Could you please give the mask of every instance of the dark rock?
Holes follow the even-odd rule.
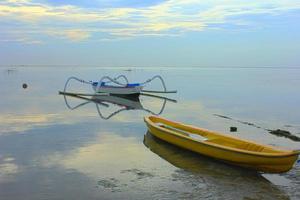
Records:
[[[230,132],[236,132],[237,131],[237,127],[230,127]]]

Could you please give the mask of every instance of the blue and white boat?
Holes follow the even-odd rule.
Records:
[[[165,84],[161,76],[157,75],[141,83],[129,83],[127,77],[123,75],[119,75],[118,77],[112,78],[108,76],[104,76],[98,81],[87,81],[80,79],[76,77],[70,77],[67,81],[64,88],[64,92],[66,92],[67,86],[70,80],[76,80],[83,83],[90,84],[92,87],[95,93],[94,95],[108,94],[119,95],[138,95],[142,92],[153,93],[176,93],[176,91],[167,91]],[[145,90],[143,89],[145,85],[154,80],[154,79],[158,79],[162,82],[163,90],[161,91]]]
[[[142,91],[143,87],[143,86],[138,83],[129,83],[125,85],[121,86],[111,85],[105,82],[101,82],[99,86],[99,82],[94,82],[93,81],[92,86],[95,92],[100,93],[118,94],[123,95],[139,94]]]

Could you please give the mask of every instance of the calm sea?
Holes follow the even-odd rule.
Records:
[[[299,141],[295,141],[295,137],[300,137],[300,69],[290,68],[134,68],[59,67],[8,67],[2,66],[0,72],[0,200],[71,199],[200,199],[300,199],[300,162],[296,163],[292,170],[283,174],[261,174],[225,164],[181,149],[154,138],[149,134],[142,118],[153,113],[174,120],[264,143],[290,149],[300,149]],[[71,75],[87,80],[98,80],[105,75],[114,77],[121,74],[126,75],[131,82],[142,82],[156,75],[162,76],[169,90],[177,90],[177,94],[164,94],[168,99],[142,95],[138,98],[125,99],[115,98],[98,99],[97,103],[69,96],[65,98],[57,93],[64,89],[65,82]],[[90,86],[71,80],[66,90],[70,92],[93,93]],[[294,137],[279,137],[268,132],[277,129],[289,131]],[[156,79],[144,89],[161,90],[163,86]],[[229,132],[232,126],[237,128],[237,132]]]

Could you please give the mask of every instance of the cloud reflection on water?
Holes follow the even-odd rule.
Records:
[[[31,73],[23,78],[30,83],[28,90],[14,89],[22,86],[17,81],[7,85],[2,84],[1,89],[4,94],[0,107],[0,147],[1,151],[0,164],[1,176],[0,199],[6,195],[16,197],[11,199],[21,199],[25,194],[34,199],[39,199],[47,197],[73,199],[81,197],[89,199],[96,199],[100,197],[114,199],[134,198],[147,199],[173,198],[199,199],[199,197],[216,198],[224,196],[230,198],[238,194],[240,187],[247,197],[281,199],[286,199],[286,193],[297,198],[299,182],[297,174],[299,170],[299,165],[289,172],[282,175],[274,175],[276,179],[271,179],[276,185],[280,176],[290,180],[290,184],[285,187],[276,187],[260,177],[248,175],[242,171],[187,153],[169,147],[162,151],[154,153],[143,145],[143,136],[147,130],[143,122],[144,112],[133,110],[121,113],[110,120],[103,120],[99,117],[94,105],[88,105],[73,111],[67,110],[61,97],[57,95],[57,91],[61,88],[66,77],[72,73],[83,74],[88,77],[94,77],[96,69],[79,71],[62,71],[60,77],[56,77],[59,73],[51,75],[50,71],[37,70],[33,77]],[[173,120],[184,122],[210,129],[279,145],[299,148],[299,143],[290,143],[285,139],[274,136],[257,129],[216,117],[212,114],[230,115],[235,118],[259,123],[263,121],[270,122],[263,114],[264,110],[264,104],[243,98],[244,90],[239,87],[235,86],[236,80],[231,78],[235,74],[234,70],[228,72],[231,77],[221,81],[227,84],[215,86],[216,78],[227,76],[216,70],[210,72],[201,70],[201,81],[196,77],[200,76],[192,71],[170,71],[170,77],[176,75],[174,79],[168,79],[172,86],[179,91],[177,104],[168,103],[162,117],[167,117]],[[145,98],[141,100],[145,106],[157,109],[161,107],[161,101],[150,101]],[[191,85],[200,85],[195,91],[190,89],[190,85],[181,84],[186,77],[190,77]],[[148,71],[134,72],[136,77],[148,76]],[[228,128],[233,125],[238,127],[238,132],[230,133]],[[291,115],[291,121],[286,117],[288,123],[293,124],[297,115]],[[238,101],[232,102],[236,93],[242,93]],[[253,84],[252,88],[258,88],[260,95],[264,94],[264,90]],[[233,106],[227,103],[243,102],[242,106]],[[280,119],[281,115],[274,111],[272,117]],[[25,70],[21,70],[13,76],[24,75]],[[230,94],[220,93],[234,87]],[[294,108],[292,104],[287,110],[291,113]],[[6,83],[10,79],[6,77],[0,80]],[[270,107],[279,107],[284,104],[275,104]],[[260,72],[248,75],[256,77]],[[163,157],[164,151],[171,156]],[[249,120],[251,115],[257,117],[253,120]],[[258,106],[254,111],[251,106]],[[219,75],[215,78],[210,74]],[[251,196],[247,191],[254,192]],[[51,79],[58,80],[52,83]],[[276,95],[279,90],[276,86]],[[281,91],[287,91],[283,87]],[[28,73],[35,70],[30,69]]]
[[[1,153],[0,155],[0,183],[3,182],[10,182],[17,173],[20,172],[19,166],[14,163],[15,158],[6,156],[1,156]]]

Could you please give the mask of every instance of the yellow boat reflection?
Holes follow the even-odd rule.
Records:
[[[190,178],[202,179],[205,184],[210,185],[216,189],[220,186],[219,190],[224,190],[224,187],[228,187],[229,193],[232,186],[240,186],[238,190],[246,196],[259,196],[259,193],[268,194],[269,199],[289,199],[288,195],[286,194],[261,174],[254,171],[250,171],[246,169],[234,166],[215,160],[178,147],[153,136],[149,131],[144,136],[144,144],[149,150],[157,155],[161,158],[177,168],[193,174]]]

